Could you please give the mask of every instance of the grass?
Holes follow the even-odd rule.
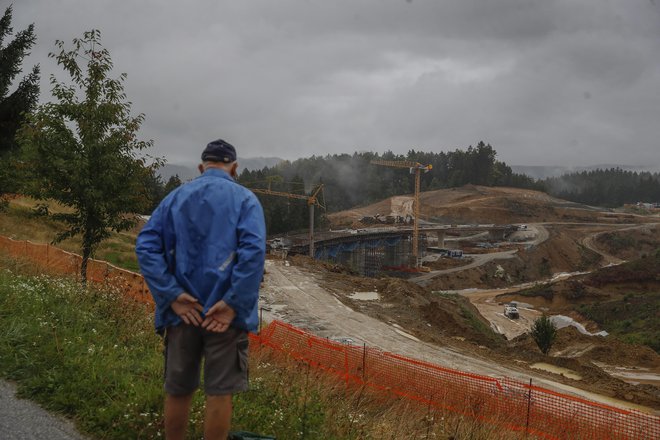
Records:
[[[610,301],[579,306],[577,310],[585,317],[595,322],[609,333],[625,341],[630,343],[647,345],[660,354],[660,316],[658,312],[660,308],[660,291],[648,291],[650,292],[631,293],[626,295],[620,300]]]
[[[35,268],[28,264],[0,258],[0,358],[0,376],[16,382],[21,396],[35,400],[48,409],[71,417],[84,433],[99,439],[162,438],[162,342],[154,332],[150,312],[143,307],[123,298],[120,292],[109,290],[84,290],[71,280],[33,274]],[[520,436],[501,431],[501,428],[478,424],[473,419],[440,413],[432,408],[422,408],[405,400],[367,393],[364,389],[347,388],[342,382],[308,366],[254,347],[250,355],[251,391],[235,396],[233,428],[273,435],[280,439],[456,439],[512,439]],[[202,438],[203,396],[197,392],[191,413],[190,438]]]
[[[599,287],[604,285],[613,284],[619,284],[632,282],[639,283],[649,282],[654,283],[660,281],[660,249],[657,249],[653,254],[644,256],[641,258],[635,259],[617,266],[602,268],[590,274],[587,278],[586,283]]]
[[[34,211],[39,203],[31,199],[21,197],[11,201],[5,210],[0,212],[0,234],[18,240],[28,240],[39,243],[52,243],[57,234],[65,230],[65,225],[46,216],[39,215]],[[113,233],[111,237],[101,244],[94,257],[98,259],[107,261],[118,267],[135,271],[139,270],[134,248],[137,231],[133,230],[120,233]],[[72,238],[57,244],[57,246],[67,251],[80,254],[81,244],[80,237]],[[52,213],[66,211],[63,207],[56,204],[49,204],[49,209]]]
[[[482,342],[486,342],[488,346],[494,347],[501,346],[503,342],[502,338],[492,330],[492,328],[485,323],[466,305],[460,303],[466,299],[462,298],[457,298],[457,302],[461,316],[465,319],[467,323],[473,330],[475,332],[483,336]]]
[[[517,292],[518,295],[528,297],[541,297],[549,301],[553,301],[554,293],[550,284],[548,283],[538,283],[533,286],[529,288]]]

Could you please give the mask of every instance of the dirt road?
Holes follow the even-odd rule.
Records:
[[[466,356],[453,349],[435,346],[421,341],[394,323],[385,323],[353,310],[345,305],[333,294],[320,287],[314,279],[314,275],[294,266],[286,266],[280,262],[268,261],[265,286],[262,290],[262,302],[265,306],[264,317],[268,320],[276,318],[311,331],[319,336],[331,338],[351,338],[358,344],[366,343],[371,346],[432,362],[439,362],[448,367],[480,374],[498,376],[511,375],[507,368],[495,366],[488,360]],[[525,375],[521,380],[529,380]]]
[[[288,266],[280,261],[268,261],[264,287],[261,292],[265,320],[279,319],[310,331],[322,337],[335,338],[350,338],[357,344],[365,343],[371,346],[460,370],[493,377],[508,377],[527,382],[531,376],[536,383],[548,388],[577,395],[624,408],[632,408],[631,404],[577,389],[513,367],[500,365],[489,359],[476,353],[464,353],[452,348],[438,346],[421,341],[408,333],[394,322],[383,322],[355,311],[345,305],[333,294],[323,289],[315,279],[314,274],[300,267]]]
[[[481,266],[491,261],[505,259],[513,258],[517,252],[517,250],[510,250],[508,251],[487,253],[481,254],[465,254],[465,257],[469,257],[473,260],[468,264],[452,268],[432,271],[409,279],[411,281],[423,286],[427,285],[429,281],[438,276],[457,272]]]
[[[452,268],[432,271],[409,279],[409,280],[425,287],[432,279],[442,275],[459,272],[465,270],[481,266],[495,260],[500,260],[513,258],[517,252],[516,249],[507,251],[487,253],[483,254],[467,254],[464,256],[472,258],[472,262],[466,265]],[[534,237],[532,240],[518,243],[520,244],[537,246],[549,239],[549,231],[541,224],[533,224],[528,226],[528,231],[533,233]]]
[[[596,241],[599,236],[611,231],[602,231],[589,235],[582,240],[582,244],[589,249],[599,254],[603,257],[603,261],[604,265],[616,265],[624,263],[625,261],[607,253],[600,249],[596,245]],[[616,230],[617,232],[626,231],[643,228],[654,227],[660,223],[647,223],[645,224],[641,224],[620,228]]]
[[[491,323],[491,327],[497,332],[503,334],[508,339],[514,338],[529,331],[534,321],[543,313],[518,302],[519,319],[509,319],[503,313],[503,306],[495,297],[498,295],[518,291],[519,287],[514,288],[479,290],[467,290],[457,292],[469,299],[472,304],[478,309],[479,313]]]

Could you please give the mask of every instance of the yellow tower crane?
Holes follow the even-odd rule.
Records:
[[[419,163],[410,161],[399,161],[377,160],[372,160],[371,164],[397,168],[408,168],[411,174],[415,174],[414,210],[413,236],[412,251],[415,267],[421,267],[421,259],[419,251],[419,227],[420,207],[419,198],[421,182],[421,174],[422,172],[426,173],[432,169],[432,165],[423,165]]]
[[[324,184],[320,184],[312,193],[310,196],[271,190],[271,180],[268,184],[268,189],[258,189],[248,188],[253,192],[259,194],[283,197],[291,199],[306,200],[309,207],[309,249],[310,257],[314,258],[314,210],[315,206],[325,210],[325,204],[319,199],[319,193],[324,200],[323,193]]]

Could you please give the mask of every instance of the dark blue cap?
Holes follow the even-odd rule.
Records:
[[[202,161],[229,163],[236,161],[237,157],[235,148],[230,144],[221,139],[219,139],[209,143],[203,152],[201,157]]]

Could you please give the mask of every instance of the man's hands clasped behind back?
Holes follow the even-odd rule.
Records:
[[[200,325],[204,328],[209,331],[220,333],[225,332],[229,327],[235,316],[235,311],[223,301],[220,301],[211,307],[204,318],[202,318],[203,307],[198,300],[189,294],[184,292],[178,296],[176,300],[171,305],[172,310],[187,324],[199,327]]]
[[[200,312],[203,312],[203,306],[199,304],[198,300],[189,294],[184,292],[177,297],[177,298],[171,305],[172,310],[187,324],[191,325],[198,326],[203,322]]]
[[[209,309],[203,322],[202,327],[209,331],[221,333],[227,330],[236,315],[235,311],[223,301],[219,301]]]

